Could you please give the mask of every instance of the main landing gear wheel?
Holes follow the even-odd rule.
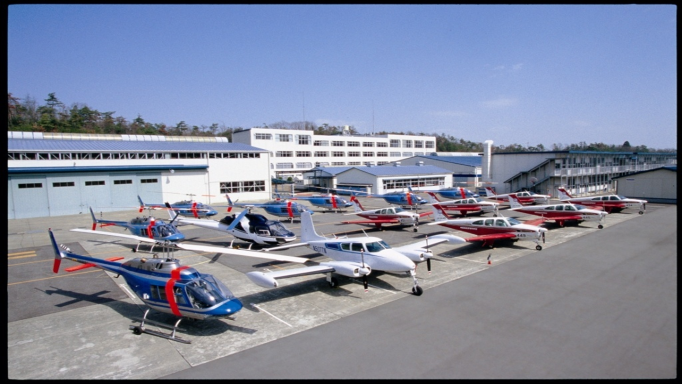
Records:
[[[139,326],[135,326],[133,329],[133,333],[136,335],[141,335],[142,333],[141,327]]]
[[[330,282],[329,283],[330,287],[333,288],[337,287],[338,286],[338,282],[337,278],[333,277],[332,277]]]
[[[641,215],[645,213],[643,211],[639,211],[640,216]]]
[[[413,229],[414,232],[417,232],[418,230],[417,226],[416,228],[415,226]]]
[[[598,229],[603,229],[603,225],[599,224],[601,225],[598,225]]]
[[[541,249],[542,251],[542,246],[538,245],[536,246],[536,250],[540,251]]]
[[[423,289],[419,286],[417,286],[412,288],[412,293],[417,296],[421,296],[423,293]]]

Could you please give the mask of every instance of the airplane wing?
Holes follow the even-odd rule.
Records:
[[[428,237],[421,241],[398,247],[391,247],[401,253],[409,251],[413,251],[416,249],[429,248],[442,243],[447,242],[454,244],[461,244],[467,241],[463,238],[458,236],[447,234],[441,234]]]
[[[161,243],[162,241],[157,240],[147,237],[143,237],[134,235],[112,232],[104,231],[100,231],[90,230],[77,228],[75,229],[71,229],[70,231],[86,233],[98,235],[102,235],[118,237],[131,239],[136,240],[141,242],[154,243]]]
[[[342,261],[333,261],[329,262],[323,262],[318,265],[265,272],[259,271],[255,271],[246,273],[247,277],[254,283],[265,288],[274,288],[279,286],[277,279],[323,273],[329,273],[333,272],[350,277],[361,277],[370,274],[371,270],[366,268],[363,264],[354,262]]]
[[[469,242],[478,241],[494,240],[499,239],[513,238],[517,236],[515,234],[510,232],[508,232],[504,233],[490,234],[465,238],[465,241]]]
[[[428,216],[433,214],[433,211],[427,211],[419,213],[419,216],[422,217]]]
[[[238,249],[223,247],[206,246],[198,244],[181,243],[177,243],[175,247],[185,250],[197,252],[219,253],[228,255],[249,257],[296,263],[305,263],[310,261],[309,259],[305,258],[268,253],[259,251],[242,250]]]
[[[543,218],[532,219],[522,222],[525,224],[537,226],[542,224],[546,221],[549,220],[564,219],[562,218],[557,218],[551,217],[553,218],[541,217]]]
[[[400,219],[394,218],[396,219],[376,219],[358,220],[344,221],[340,223],[344,224],[383,224],[400,223]]]
[[[303,246],[307,246],[309,244],[306,242],[298,242],[300,243],[286,244],[281,246],[261,249],[266,252],[267,252],[280,250]]]

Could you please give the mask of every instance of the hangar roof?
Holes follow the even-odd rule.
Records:
[[[431,165],[422,165],[404,166],[357,166],[351,167],[375,176],[389,176],[412,175],[422,175],[445,174],[451,174],[452,172],[443,168]]]
[[[653,172],[663,170],[671,171],[676,173],[677,169],[677,165],[667,165],[669,166],[665,166],[657,168],[641,171],[635,172],[625,175],[614,177],[612,178],[614,179],[625,178],[632,177],[630,176],[646,173]]]
[[[414,156],[416,157],[423,158],[431,160],[437,160],[445,162],[463,165],[472,166],[476,167],[477,166],[481,166],[482,162],[482,156],[477,155],[475,156]]]
[[[224,152],[228,151],[243,152],[247,151],[260,152],[267,152],[267,150],[241,143],[213,142],[161,141],[134,141],[112,140],[74,140],[16,139],[8,138],[8,151],[42,151],[46,152],[55,151],[79,151],[86,152],[90,151],[101,152],[124,151],[139,151],[143,152],[158,151],[187,152]]]

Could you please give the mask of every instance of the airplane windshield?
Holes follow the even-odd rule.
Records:
[[[509,217],[507,220],[508,221],[510,225],[516,225],[523,224],[520,221],[514,218]]]
[[[282,223],[278,221],[268,220],[265,224],[269,229],[270,233],[275,236],[292,236],[293,234],[292,232],[285,227]]]
[[[386,249],[391,249],[390,245],[385,242],[385,241],[382,240],[378,242]]]
[[[186,285],[187,292],[193,305],[198,308],[206,308],[211,307],[221,302],[234,298],[234,296],[230,290],[221,282],[215,279],[212,275],[204,274],[202,277]]]
[[[405,210],[403,208],[399,207],[395,207],[395,211],[396,213],[405,212]]]
[[[578,210],[582,210],[587,209],[587,207],[583,205],[574,204],[574,207]]]
[[[380,242],[372,242],[370,243],[366,243],[365,246],[367,250],[367,252],[374,253],[382,251],[384,248]]]

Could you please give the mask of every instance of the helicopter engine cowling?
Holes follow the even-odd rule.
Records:
[[[334,268],[334,272],[341,275],[349,277],[359,277],[371,274],[371,268],[368,264],[349,262],[322,262],[321,265],[329,266]]]

